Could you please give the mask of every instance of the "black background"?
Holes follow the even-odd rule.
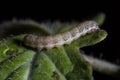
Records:
[[[102,52],[102,59],[112,62],[116,64],[120,64],[119,59],[120,61],[119,48],[120,50],[119,44],[120,46],[120,38],[119,40],[120,34],[120,28],[119,30],[120,24],[120,12],[119,2],[111,1],[106,2],[104,1],[95,1],[97,2],[92,1],[88,2],[89,1],[81,2],[83,1],[77,2],[68,1],[64,2],[56,1],[56,3],[52,2],[53,3],[47,2],[40,2],[31,4],[27,3],[24,4],[22,3],[18,5],[18,4],[6,6],[1,7],[2,9],[0,15],[0,21],[3,22],[7,20],[12,20],[13,18],[20,19],[32,19],[41,22],[49,20],[52,21],[58,20],[64,22],[77,21],[81,21],[86,20],[94,16],[100,12],[102,12],[106,14],[106,18],[105,23],[100,27],[103,29],[107,31],[108,33],[108,35],[106,39],[100,43],[99,43],[96,45],[84,48],[83,49],[87,54],[91,54],[94,56],[99,58],[101,55]],[[97,73],[98,72],[94,72],[94,74],[95,80],[113,80],[117,79],[113,77]]]

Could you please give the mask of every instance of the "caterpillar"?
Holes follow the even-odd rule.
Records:
[[[70,44],[72,41],[77,39],[81,36],[91,32],[95,31],[99,29],[98,24],[94,21],[87,21],[83,22],[74,28],[71,29],[65,32],[53,35],[44,36],[40,36],[33,34],[27,34],[24,38],[24,44],[27,46],[38,49],[39,50],[40,50],[44,48],[49,49],[55,47],[61,46],[65,44]]]

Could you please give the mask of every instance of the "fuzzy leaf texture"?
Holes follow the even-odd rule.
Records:
[[[70,28],[79,22],[69,24],[68,22],[67,24],[63,23],[63,24],[59,22],[51,23],[41,23],[41,24],[31,21],[13,21],[11,22],[7,22],[0,25],[0,37],[1,41],[0,46],[0,80],[92,80],[92,68],[89,63],[85,61],[85,60],[82,56],[79,51],[79,48],[93,45],[103,40],[104,40],[107,35],[106,31],[102,30],[101,29],[95,32],[89,33],[72,42],[70,45],[67,45],[61,46],[57,48],[48,49],[48,50],[45,49],[39,52],[31,48],[25,46],[23,43],[24,36],[28,33],[31,33],[43,35],[54,34],[58,31],[59,32],[65,31]],[[14,35],[15,36],[10,36],[10,35]],[[50,29],[51,27],[51,31]]]

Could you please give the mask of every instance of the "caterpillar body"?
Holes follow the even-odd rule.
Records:
[[[36,49],[40,50],[44,48],[49,49],[55,47],[61,46],[65,44],[70,44],[72,41],[77,39],[81,36],[91,32],[95,31],[99,29],[98,24],[94,21],[86,21],[84,22],[83,22],[74,28],[71,29],[65,32],[54,35],[44,36],[40,36],[31,34],[27,34],[24,39],[24,43],[25,45],[33,48],[38,48]]]

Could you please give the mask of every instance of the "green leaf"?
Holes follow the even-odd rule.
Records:
[[[65,75],[66,74],[73,69],[73,66],[68,56],[67,55],[67,54],[64,49],[64,47],[60,47],[51,49],[50,48],[47,52],[47,56],[48,54],[49,58],[51,58],[52,62],[55,64],[59,71],[60,69],[61,73]],[[59,56],[59,57],[58,58],[58,56]]]
[[[2,76],[0,76],[0,80],[10,79],[25,80],[29,78],[33,80],[39,80],[37,79],[46,80],[70,80],[70,76],[67,76],[72,73],[72,71],[76,70],[76,68],[77,67],[73,66],[80,63],[81,64],[83,65],[84,63],[84,67],[87,66],[85,67],[89,66],[88,68],[83,69],[83,67],[79,66],[78,65],[79,69],[82,69],[88,71],[86,74],[84,74],[84,77],[79,76],[83,73],[81,72],[76,73],[78,74],[73,74],[75,75],[79,75],[77,76],[78,77],[74,76],[75,79],[75,77],[79,79],[86,79],[87,77],[91,76],[92,77],[89,73],[91,73],[90,67],[89,64],[84,61],[86,60],[82,60],[80,53],[73,51],[77,51],[73,49],[72,48],[73,54],[69,54],[64,47],[60,47],[47,50],[43,50],[42,52],[34,52],[34,51],[27,49],[28,48],[23,46],[25,45],[22,45],[22,41],[24,37],[24,35],[20,35],[20,36],[9,38],[8,39],[8,40],[3,41],[0,46],[4,46],[2,45],[5,44],[7,45],[6,49],[8,50],[4,51],[3,52],[5,53],[0,53],[2,56],[0,56],[1,57],[3,57],[3,55],[7,55],[5,56],[7,57],[1,58],[0,67],[0,72]],[[78,60],[79,63],[76,63],[74,63],[72,59],[71,59],[73,55],[75,55],[79,57],[76,61]],[[29,65],[29,63],[32,59],[33,61],[31,65]],[[35,53],[36,53],[36,56],[34,58]],[[28,75],[29,73],[30,75],[30,76]],[[21,76],[18,76],[19,75]]]
[[[104,13],[100,13],[96,15],[93,20],[95,20],[100,26],[104,23],[106,15]]]
[[[23,65],[26,64],[31,61],[35,53],[34,51],[26,49],[24,46],[20,45],[22,43],[18,42],[17,43],[17,39],[19,42],[21,38],[22,40],[23,36],[22,35],[17,37],[11,38],[10,38],[7,40],[3,41],[0,45],[1,49],[0,47],[0,80],[4,80],[8,78],[6,77],[9,77],[16,69],[16,72],[18,68]],[[24,71],[21,75],[21,79],[22,77],[22,74],[25,74]],[[24,76],[26,75],[23,75]]]
[[[8,76],[6,80],[27,80],[29,75],[30,67],[30,62],[29,62],[27,63],[26,63],[21,66],[14,71],[9,75],[9,78]]]
[[[46,56],[46,50],[44,53],[44,51],[40,53],[36,56],[36,57],[35,61],[33,65],[31,74],[30,78],[33,80],[40,80],[38,79],[43,80],[67,80],[65,78],[59,71],[56,67],[55,65],[51,60],[47,54]]]
[[[25,34],[18,32],[18,34],[22,34],[24,35],[19,35],[12,37],[7,38],[3,41],[1,41],[0,46],[0,80],[11,80],[9,79],[16,80],[29,80],[27,79],[34,80],[91,80],[92,78],[92,70],[90,64],[86,62],[82,56],[79,51],[79,48],[87,46],[93,45],[103,40],[107,35],[107,33],[103,30],[97,30],[99,31],[92,32],[85,35],[81,37],[77,40],[73,41],[70,45],[64,45],[56,48],[48,49],[49,50],[43,49],[43,50],[39,52],[32,49],[28,47],[23,44]],[[3,37],[1,34],[3,34],[6,36],[7,36],[12,34],[16,32],[10,33],[8,33],[17,29],[18,31],[17,25],[18,27],[22,26],[22,27],[18,29],[23,29],[21,28],[26,27],[26,29],[31,29],[27,31],[24,33],[38,32],[38,34],[45,35],[50,34],[50,31],[47,30],[42,28],[43,24],[29,23],[22,21],[21,23],[19,22],[12,23],[6,24],[7,26],[4,30],[3,28],[3,33],[0,34],[0,35],[2,39]],[[71,24],[64,24],[58,29],[57,29],[59,32],[62,32],[73,27],[72,26]],[[53,30],[56,30],[56,29],[53,29],[56,25],[56,28],[58,24],[51,24],[53,28],[52,32],[55,33],[57,33]],[[65,30],[64,26],[65,27],[68,26]]]
[[[83,58],[79,52],[79,49],[75,48],[77,47],[72,47],[68,45],[66,45],[64,50],[64,47],[61,47],[55,48],[45,51],[47,50],[45,50],[41,52],[39,52],[39,53],[35,58],[32,69],[31,75],[31,79],[34,80],[39,80],[37,79],[46,80],[80,80],[78,79],[91,80],[92,78],[92,71],[91,67]]]
[[[82,36],[78,39],[74,41],[73,41],[71,45],[78,46],[76,47],[82,48],[80,47],[90,46],[98,43],[105,39],[107,35],[106,31],[102,30],[99,30],[91,33],[85,34],[87,35]]]
[[[39,34],[46,35],[50,34],[47,28],[43,25],[31,20],[15,20],[11,21],[5,22],[0,25],[0,39],[4,38],[5,37],[16,35],[25,34],[26,33],[30,33]]]
[[[34,53],[33,51],[28,51],[21,53],[17,56],[17,55],[14,57],[9,58],[5,60],[0,63],[0,80],[3,80],[7,78],[11,73],[22,65],[26,63],[27,62],[31,61],[32,57],[33,57]]]
[[[79,79],[86,80],[92,80],[92,69],[90,65],[88,65],[90,64],[86,62],[82,56],[79,51],[79,48],[76,47],[71,45],[66,45],[65,48],[67,54],[70,59],[71,63],[72,61],[73,66],[73,70],[69,72],[66,76],[67,80],[81,80]]]

